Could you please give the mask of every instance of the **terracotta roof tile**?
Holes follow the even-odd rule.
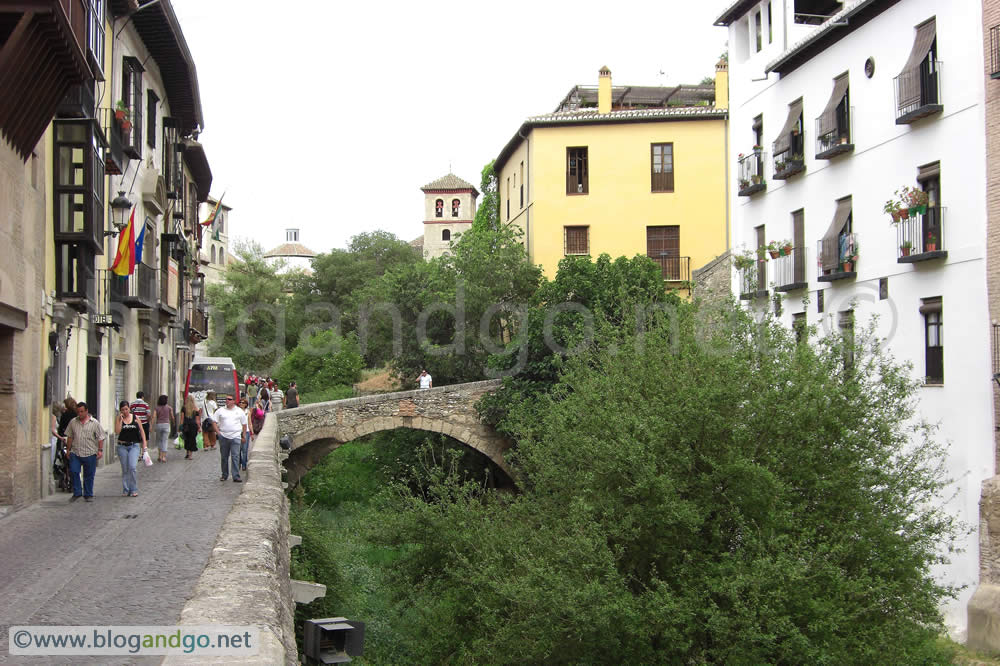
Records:
[[[278,257],[314,257],[318,254],[299,243],[285,243],[268,252],[263,255],[265,258]]]
[[[424,185],[421,189],[425,191],[428,190],[451,190],[470,189],[478,196],[478,193],[473,185],[451,173],[450,173],[428,184]]]

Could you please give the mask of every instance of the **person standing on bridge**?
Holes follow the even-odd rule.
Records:
[[[241,443],[247,429],[247,420],[246,413],[236,405],[234,396],[228,394],[225,399],[225,406],[217,410],[214,414],[212,428],[217,430],[221,456],[221,481],[226,481],[229,475],[229,463],[231,458],[232,463],[233,481],[238,483],[242,481],[240,477],[240,455]]]
[[[418,378],[419,386],[420,389],[427,389],[432,388],[432,377],[424,368]]]
[[[296,382],[290,382],[288,391],[284,393],[282,400],[284,408],[290,409],[299,407],[299,401],[298,392],[296,386]]]

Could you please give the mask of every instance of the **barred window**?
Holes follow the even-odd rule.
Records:
[[[589,228],[586,226],[568,226],[564,228],[564,246],[566,255],[589,255]]]

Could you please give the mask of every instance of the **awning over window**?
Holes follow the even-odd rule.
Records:
[[[916,27],[916,37],[910,54],[898,78],[898,104],[900,109],[905,109],[919,105],[921,90],[919,71],[920,64],[928,55],[936,37],[936,18],[932,18]]]
[[[939,177],[940,173],[940,162],[939,161],[918,167],[917,181],[920,182],[930,179],[934,177]]]
[[[915,41],[911,52],[900,74],[916,69],[927,56],[936,37],[936,18],[932,18],[918,26]]]
[[[800,99],[789,105],[789,114],[786,121],[773,145],[773,154],[777,155],[790,149],[792,132],[797,126],[802,113],[802,100]]]
[[[920,313],[925,315],[931,313],[938,312],[938,313],[942,311],[942,297],[932,297],[930,298],[922,299],[922,304],[919,309]]]
[[[818,135],[821,137],[828,134],[836,129],[836,109],[848,91],[849,85],[849,75],[845,74],[835,79],[833,91],[831,96],[818,120]]]
[[[840,263],[839,238],[852,212],[852,198],[848,197],[837,202],[837,206],[833,220],[822,240],[822,255],[821,260],[823,270],[835,270]]]

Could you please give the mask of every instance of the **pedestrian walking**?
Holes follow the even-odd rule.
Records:
[[[137,465],[141,453],[146,453],[148,446],[144,430],[137,417],[131,412],[129,403],[123,399],[119,405],[119,411],[116,418],[114,427],[117,438],[117,453],[121,464],[122,474],[122,496],[138,497],[137,481]]]
[[[131,403],[130,408],[133,415],[137,417],[143,429],[147,442],[150,438],[150,409],[148,403],[145,402],[143,390],[136,393],[136,400]]]
[[[249,446],[251,439],[251,432],[249,429],[244,431],[241,439],[240,456],[240,466],[241,470],[246,470],[247,468]],[[240,401],[239,406],[246,416],[249,423],[250,415],[250,411],[248,402],[245,398]]]
[[[209,427],[204,424],[202,424],[204,450],[215,449],[217,439],[217,428]],[[214,419],[214,414],[220,409],[216,400],[217,396],[213,390],[206,394],[205,405],[205,414],[208,419]]]
[[[73,484],[73,495],[70,501],[74,501],[83,496],[86,502],[93,501],[93,486],[97,462],[103,455],[104,443],[106,439],[106,433],[98,421],[91,417],[86,403],[82,401],[76,404],[76,417],[68,424],[66,447],[70,463],[70,468]],[[82,488],[80,477],[81,469],[83,473]]]
[[[51,405],[50,412],[50,468],[54,465],[58,448],[61,446],[64,439],[59,433],[59,421],[65,408],[62,403],[56,402]]]
[[[299,406],[299,398],[295,381],[290,382],[288,390],[284,394],[283,399],[283,407],[291,409]]]
[[[58,434],[65,445],[67,429],[71,421],[77,417],[77,402],[71,397],[66,397],[63,402],[65,408],[60,417],[58,427]]]
[[[201,431],[201,413],[197,408],[196,403],[190,394],[185,398],[182,410],[183,420],[180,429],[184,442],[184,446],[186,453],[185,459],[192,459],[192,454],[198,450],[197,443],[197,436]]]
[[[424,368],[418,378],[419,386],[420,389],[427,389],[432,388],[432,377]]]
[[[246,414],[236,405],[234,396],[227,395],[224,407],[218,409],[213,416],[213,427],[217,432],[221,456],[221,481],[226,481],[229,475],[229,464],[231,459],[234,482],[241,482],[239,463],[241,441],[247,429],[247,423]]]
[[[152,412],[152,427],[154,434],[154,442],[158,450],[158,462],[167,462],[167,449],[169,437],[171,432],[174,427],[174,415],[173,410],[168,403],[168,399],[166,395],[160,395],[157,401],[157,405]]]
[[[255,381],[248,385],[247,390],[248,404],[251,409],[255,406],[258,395],[258,388]]]

